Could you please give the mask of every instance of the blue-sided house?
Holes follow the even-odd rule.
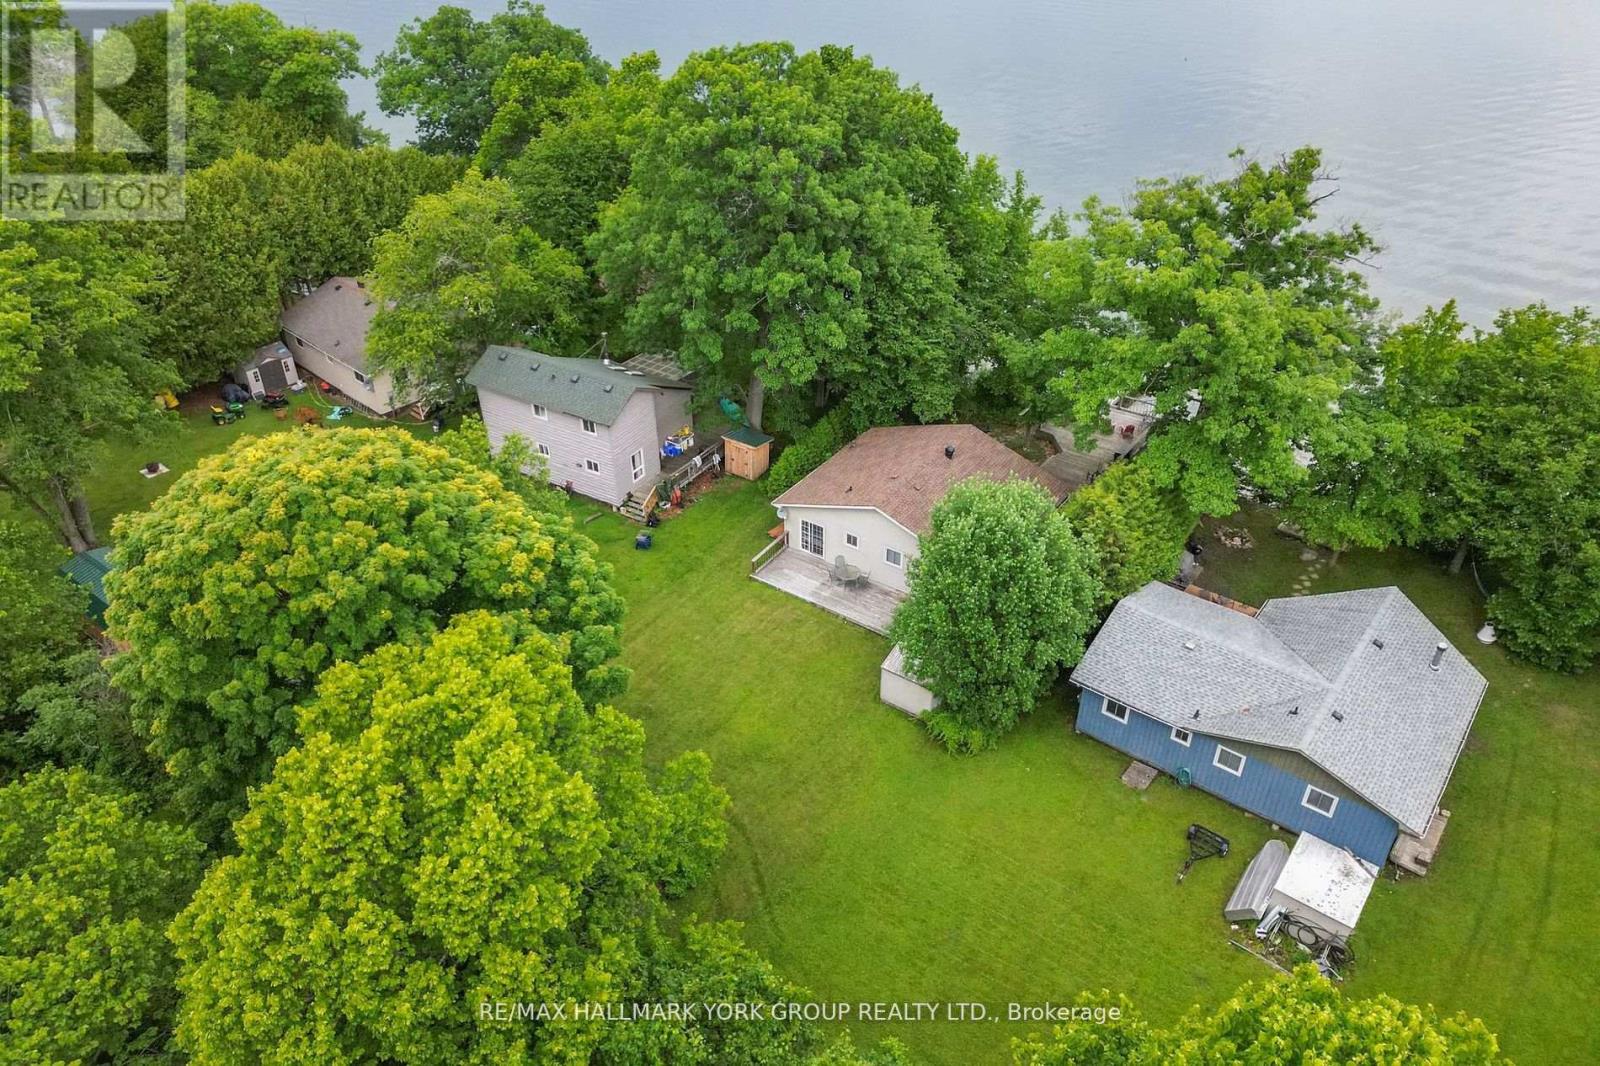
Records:
[[[1381,866],[1401,836],[1425,838],[1488,683],[1399,589],[1391,587],[1270,600],[1257,611],[1215,602],[1163,583],[1152,583],[1119,602],[1071,676],[1082,691],[1076,729],[1292,831],[1311,833]]]

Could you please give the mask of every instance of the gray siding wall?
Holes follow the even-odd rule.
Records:
[[[1398,833],[1395,821],[1361,801],[1343,786],[1324,789],[1340,797],[1332,818],[1302,805],[1306,784],[1325,787],[1309,777],[1314,766],[1296,753],[1270,748],[1283,758],[1257,758],[1264,748],[1194,733],[1188,747],[1172,739],[1170,726],[1130,709],[1126,723],[1104,714],[1105,696],[1085,689],[1081,694],[1076,729],[1172,775],[1186,768],[1194,785],[1292,831],[1309,832],[1381,867],[1386,861]],[[1215,766],[1213,760],[1218,743],[1247,757],[1242,774],[1236,776]]]
[[[583,431],[581,418],[550,408],[545,418],[534,417],[532,405],[482,388],[477,393],[491,447],[498,450],[509,435],[522,435],[537,452],[540,444],[548,448],[549,481],[560,487],[570,481],[576,492],[616,507],[635,486],[630,474],[629,455],[642,447],[645,453],[645,474],[637,483],[642,496],[659,476],[659,441],[655,441],[654,404],[651,394],[643,389],[632,396],[614,426],[596,425],[593,436]],[[600,465],[599,472],[588,471],[584,461],[592,459]]]
[[[686,425],[693,425],[689,410],[690,391],[686,389],[662,389],[655,392],[655,413],[656,425],[661,438],[656,441],[657,449],[667,435],[674,433]]]
[[[357,405],[380,414],[388,414],[410,402],[409,398],[396,393],[391,375],[386,372],[362,373],[369,379],[365,382],[358,380],[354,368],[286,330],[284,334],[286,344],[295,360],[313,374],[338,388]]]
[[[662,437],[657,431],[655,394],[648,390],[639,390],[631,396],[611,430],[612,456],[609,470],[615,502],[619,503],[631,493],[640,498],[644,497],[656,483],[660,474],[660,448]],[[637,481],[632,478],[630,456],[643,451],[644,473]]]

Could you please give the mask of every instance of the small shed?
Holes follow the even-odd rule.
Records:
[[[105,624],[105,613],[108,603],[103,582],[104,577],[112,569],[108,557],[110,549],[105,546],[77,553],[59,568],[60,572],[89,593],[89,602],[86,613],[95,626],[103,628]]]
[[[300,380],[293,358],[287,347],[280,341],[274,341],[256,349],[249,358],[235,367],[233,373],[235,381],[249,390],[253,397],[259,398],[268,392],[284,392],[299,384]]]
[[[725,446],[725,469],[730,473],[746,480],[755,480],[766,472],[770,463],[770,448],[773,438],[751,427],[739,426],[722,435]]]
[[[905,664],[902,648],[896,644],[881,665],[880,676],[880,700],[916,718],[939,705],[940,700],[920,681],[909,673]]]
[[[1352,934],[1377,877],[1377,869],[1348,851],[1302,831],[1272,890],[1268,902],[1331,934],[1347,937]]]

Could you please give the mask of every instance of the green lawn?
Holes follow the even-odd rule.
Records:
[[[607,514],[584,526],[615,564],[629,609],[624,659],[637,673],[624,707],[644,720],[657,759],[689,747],[708,750],[733,798],[731,846],[712,884],[690,899],[690,910],[745,921],[748,937],[792,977],[826,1000],[1060,1001],[1101,986],[1128,994],[1151,1018],[1168,1019],[1192,1002],[1216,1003],[1241,982],[1270,972],[1230,946],[1219,908],[1268,827],[1221,802],[1163,779],[1140,795],[1116,780],[1128,759],[1072,732],[1062,698],[1050,702],[995,752],[971,759],[946,756],[911,722],[877,702],[877,675],[887,642],[747,578],[746,560],[761,547],[773,513],[755,488],[728,483],[659,530],[653,551],[632,551],[634,528]],[[1481,1014],[1523,1062],[1594,1061],[1600,1054],[1593,1018],[1600,939],[1588,915],[1600,873],[1600,795],[1596,782],[1600,678],[1564,679],[1519,666],[1471,639],[1480,618],[1469,579],[1451,579],[1416,553],[1349,554],[1315,583],[1316,590],[1399,583],[1489,675],[1492,690],[1446,802],[1456,812],[1442,854],[1429,878],[1380,883],[1362,921],[1352,993],[1382,992]],[[1207,583],[1245,600],[1285,593],[1303,569],[1298,545],[1274,536],[1266,519],[1244,518],[1255,529],[1259,546],[1249,553],[1210,552]],[[1001,1061],[1006,1038],[1033,1027],[1002,1023],[853,1026],[864,1036],[896,1035],[933,1063]],[[1232,856],[1200,863],[1182,886],[1173,883],[1189,821],[1205,822],[1235,842]]]
[[[652,758],[663,760],[686,748],[706,749],[733,798],[731,844],[714,878],[685,909],[745,922],[747,936],[788,975],[828,1001],[1060,1002],[1087,988],[1124,992],[1152,1019],[1169,1019],[1194,1002],[1213,1004],[1268,968],[1230,947],[1220,905],[1269,828],[1232,807],[1163,779],[1139,794],[1117,782],[1127,758],[1072,732],[1064,691],[993,752],[973,759],[947,756],[915,724],[877,702],[877,673],[887,642],[748,578],[747,559],[764,545],[773,512],[756,487],[729,480],[658,530],[653,551],[632,550],[635,528],[597,506],[575,505],[585,531],[601,543],[629,605],[624,658],[636,675],[622,706],[646,722]],[[1399,551],[1351,554],[1317,569],[1312,591],[1398,583],[1489,676],[1490,691],[1445,802],[1455,813],[1440,857],[1428,878],[1380,883],[1362,919],[1351,989],[1479,1013],[1522,1063],[1599,1061],[1600,935],[1590,915],[1600,877],[1600,673],[1571,679],[1527,668],[1472,640],[1481,612],[1469,577],[1449,578],[1434,560]],[[242,423],[219,429],[201,413],[171,439],[133,451],[112,449],[89,487],[97,520],[147,504],[182,472],[240,435],[292,427],[255,408]],[[1299,544],[1274,536],[1266,514],[1241,514],[1258,546],[1232,553],[1208,538],[1206,585],[1250,602],[1286,593],[1307,570]],[[897,1035],[927,1062],[1002,1062],[1007,1038],[1035,1027],[995,1024],[852,1025],[864,1038]],[[1233,855],[1199,864],[1181,887],[1172,882],[1186,851],[1183,829],[1198,820],[1232,839]],[[154,457],[174,473],[148,481],[136,469]]]
[[[134,444],[113,442],[102,445],[103,456],[95,473],[85,481],[92,516],[102,540],[109,540],[111,520],[118,514],[143,508],[168,490],[178,476],[194,467],[202,457],[221,451],[239,437],[288,430],[298,426],[294,412],[301,407],[316,407],[324,417],[332,404],[309,392],[291,396],[291,406],[284,421],[257,404],[249,404],[243,417],[228,426],[213,425],[205,405],[186,401],[170,432],[151,442]],[[392,424],[413,432],[432,436],[430,427],[411,423],[388,423],[354,414],[327,426],[369,427]],[[147,479],[139,471],[151,460],[168,466],[170,473]],[[20,509],[7,495],[0,495],[0,514]]]

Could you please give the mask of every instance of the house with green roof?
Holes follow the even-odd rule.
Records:
[[[556,357],[519,347],[490,345],[465,379],[476,388],[491,447],[498,450],[511,435],[521,436],[547,461],[551,483],[618,508],[646,500],[661,480],[663,470],[696,456],[689,403],[692,386],[673,360],[659,355],[640,356],[623,364],[606,359]]]

